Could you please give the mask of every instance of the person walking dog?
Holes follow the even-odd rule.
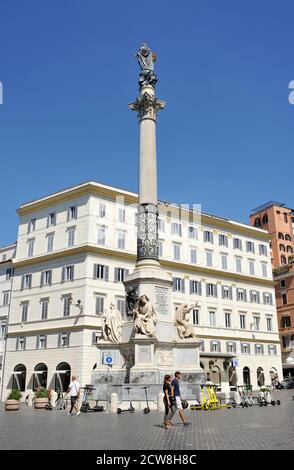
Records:
[[[184,426],[187,426],[191,424],[191,423],[187,421],[186,417],[183,410],[181,397],[179,381],[181,380],[181,372],[177,371],[176,370],[175,375],[175,376],[171,383],[171,395],[175,402],[176,409],[179,411],[179,414]]]
[[[163,391],[164,395],[163,400],[165,408],[164,421],[164,426],[166,429],[170,429],[172,425],[171,421],[176,411],[176,408],[173,402],[171,394],[171,376],[167,374],[164,378]]]
[[[72,380],[69,386],[67,393],[70,393],[71,405],[71,407],[69,413],[66,414],[71,415],[72,415],[73,409],[75,408],[77,412],[76,415],[77,417],[80,413],[80,412],[77,407],[77,401],[80,395],[80,385],[78,381],[76,376],[72,376]]]

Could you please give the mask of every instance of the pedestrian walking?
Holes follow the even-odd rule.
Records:
[[[71,407],[69,413],[66,414],[71,415],[72,415],[73,409],[75,408],[76,412],[77,410],[76,416],[79,416],[80,412],[78,408],[77,407],[77,400],[79,399],[80,393],[80,385],[78,381],[76,376],[72,376],[72,380],[70,384],[69,385],[67,393],[70,393],[71,405]]]
[[[164,427],[169,430],[172,426],[172,425],[171,421],[176,411],[176,408],[173,402],[171,394],[171,376],[167,374],[164,378],[163,391],[164,395],[163,400],[165,408],[164,421]]]
[[[177,371],[176,373],[175,371],[175,376],[171,383],[171,395],[175,402],[176,409],[179,411],[179,414],[184,426],[187,426],[191,424],[191,423],[187,421],[184,411],[183,412],[182,401],[180,391],[180,387],[179,382],[181,379],[181,372]]]

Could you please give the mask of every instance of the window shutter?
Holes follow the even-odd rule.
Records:
[[[202,286],[201,281],[198,281],[197,284],[197,289],[198,295],[202,295]]]
[[[224,286],[221,286],[221,291],[223,300],[225,297],[225,291]]]
[[[260,301],[260,294],[261,293],[257,292],[257,302],[259,305]]]
[[[66,269],[64,266],[62,269],[62,277],[61,281],[64,282],[65,280],[65,273]]]
[[[96,342],[96,332],[93,332],[92,335],[92,344],[94,345],[98,344]]]
[[[269,297],[270,305],[273,305],[273,297],[271,293],[270,292]]]
[[[41,274],[41,278],[40,285],[43,286],[44,284],[44,271],[42,271]]]
[[[263,294],[263,304],[267,303],[266,302],[266,297],[264,292]]]
[[[214,286],[213,284],[213,289],[214,297],[218,298],[216,297],[218,297],[217,287],[216,283]]]
[[[244,301],[247,302],[247,292],[245,288],[244,291]]]
[[[253,303],[253,292],[254,291],[250,290],[250,302]]]
[[[76,266],[72,265],[71,270],[71,280],[74,280],[74,267]]]
[[[95,264],[93,266],[93,279],[97,279],[97,266],[99,265]]]
[[[183,279],[181,279],[181,292],[184,293],[185,291],[185,280]]]
[[[221,350],[221,343],[222,342],[218,341],[218,352],[222,351]]]
[[[233,298],[233,290],[231,286],[229,289],[229,295],[231,301]]]
[[[118,282],[118,268],[115,268],[115,272],[114,275],[115,273],[114,280],[116,282]]]
[[[209,294],[209,284],[206,284],[206,295],[208,298]]]
[[[21,289],[24,289],[24,282],[25,276],[23,275],[21,279]]]
[[[190,294],[191,294],[195,293],[193,291],[193,281],[190,280],[189,285],[190,283]]]
[[[109,266],[105,266],[105,280],[108,281],[109,279]]]
[[[213,342],[211,339],[210,344],[210,350],[212,353],[213,349]]]
[[[221,245],[222,239],[220,233],[218,236],[219,241],[219,245]]]
[[[129,269],[125,269],[124,278],[125,279],[129,274]]]
[[[58,347],[61,347],[61,333],[59,333],[58,336]]]
[[[173,287],[172,288],[174,292],[176,289],[176,278],[173,278]]]

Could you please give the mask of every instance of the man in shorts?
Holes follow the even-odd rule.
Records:
[[[179,371],[175,372],[175,376],[171,383],[171,394],[175,401],[176,408],[179,412],[179,414],[184,426],[187,426],[191,424],[191,423],[187,421],[186,417],[183,410],[181,397],[180,393],[180,389],[179,382],[181,378],[181,374]]]
[[[79,416],[80,414],[80,412],[78,408],[77,407],[77,400],[79,399],[80,393],[80,385],[78,381],[76,376],[72,376],[72,380],[70,384],[69,385],[68,391],[70,394],[71,401],[71,405],[70,412],[67,414],[72,416],[73,408],[75,408],[77,412],[76,415]]]

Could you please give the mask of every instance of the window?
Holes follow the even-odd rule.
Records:
[[[119,208],[118,215],[118,219],[120,223],[125,223],[125,209],[123,208]]]
[[[233,238],[233,245],[234,249],[242,250],[242,240],[238,238]]]
[[[222,285],[222,298],[224,299],[228,299],[232,300],[232,288],[228,286],[224,285],[223,287]]]
[[[21,321],[22,323],[27,322],[28,318],[28,308],[29,304],[28,302],[24,302],[22,303],[21,304]]]
[[[263,277],[267,277],[267,263],[263,263],[262,261],[261,265],[262,271],[262,275]]]
[[[265,292],[264,291],[263,298],[263,303],[266,305],[273,305],[273,297],[271,293]]]
[[[159,257],[163,257],[163,243],[160,239],[158,242],[158,251]]]
[[[28,257],[32,257],[34,254],[34,248],[35,240],[33,239],[29,240],[28,241]]]
[[[288,214],[287,213],[283,213],[284,219],[284,221],[287,225],[288,223]]]
[[[250,302],[253,303],[260,303],[260,295],[258,291],[252,290],[250,292]]]
[[[246,302],[247,300],[247,293],[245,289],[241,288],[237,288],[237,299],[238,301],[242,301]]]
[[[206,230],[204,230],[203,234],[204,238],[204,242],[213,243],[213,232]]]
[[[72,206],[68,208],[67,216],[67,220],[69,221],[71,220],[75,220],[77,217],[77,208],[76,206]]]
[[[289,253],[293,253],[293,248],[291,246],[287,246],[287,252]]]
[[[17,342],[16,349],[19,350],[25,350],[26,340],[25,342],[25,337],[21,336],[17,338]]]
[[[173,290],[176,291],[181,292],[185,292],[185,280],[177,277],[173,278]]]
[[[188,226],[188,238],[193,239],[198,239],[198,232],[197,228],[192,226]]]
[[[209,312],[209,321],[210,327],[215,327],[216,325],[216,312],[212,310],[210,311]]]
[[[279,244],[279,247],[280,251],[286,252],[285,251],[285,245],[283,244]]]
[[[40,304],[41,302],[41,320],[46,320],[48,317],[48,313],[49,299],[47,298],[43,298],[45,299],[41,299]]]
[[[95,279],[99,279],[108,281],[109,279],[109,267],[105,265],[99,264],[94,264],[93,277]]]
[[[193,309],[192,313],[192,317],[193,323],[196,327],[197,326],[199,325],[199,309]]]
[[[59,334],[59,347],[67,347],[69,346],[70,334],[71,333],[65,332]]]
[[[95,300],[95,314],[100,316],[104,314],[104,304],[105,296],[100,295],[96,295]]]
[[[268,317],[266,318],[267,326],[267,331],[273,331],[272,324],[272,317]]]
[[[124,282],[125,279],[129,272],[129,270],[124,268],[115,268],[115,282]]]
[[[211,352],[220,352],[220,341],[211,341],[210,345],[212,346],[210,348]]]
[[[72,298],[71,294],[67,294],[67,295],[62,296],[63,300],[63,316],[66,317],[70,316],[71,305],[72,303]]]
[[[197,250],[195,248],[191,248],[190,251],[190,262],[193,264],[197,264]]]
[[[48,214],[47,219],[47,227],[54,226],[56,223],[56,216],[55,212],[52,212]]]
[[[174,260],[180,260],[181,256],[181,245],[174,243],[173,244],[173,254]]]
[[[212,267],[213,265],[213,252],[211,251],[206,250],[206,266],[208,267]]]
[[[253,316],[253,329],[256,331],[260,331],[260,317],[258,316]]]
[[[291,327],[291,319],[289,315],[285,315],[287,316],[283,316],[282,319],[282,326],[283,328],[287,328]]]
[[[228,239],[227,235],[221,234],[219,234],[219,245],[222,246],[228,247]]]
[[[280,280],[280,286],[281,288],[285,288],[286,286],[286,281],[287,280],[284,279]]]
[[[246,329],[246,315],[244,314],[240,314],[240,329],[244,329],[242,330]]]
[[[99,226],[97,232],[97,244],[101,245],[105,245],[106,241],[106,227],[104,226]]]
[[[125,235],[125,231],[118,231],[117,234],[117,248],[120,249],[124,250],[125,248],[125,241],[126,237]]]
[[[287,264],[286,256],[282,255],[281,256],[281,264]]]
[[[180,223],[173,222],[171,225],[171,232],[173,235],[182,236],[182,227]]]
[[[248,262],[249,270],[249,274],[251,275],[255,275],[255,262],[253,260],[249,260]]]
[[[0,337],[1,339],[5,338],[6,332],[6,323],[1,323],[0,326]]]
[[[30,233],[34,231],[35,231],[36,227],[36,219],[34,218],[30,220],[28,224],[28,233]]]
[[[254,222],[254,226],[257,227],[261,227],[261,222],[260,218],[256,218]]]
[[[47,345],[47,336],[45,334],[41,334],[37,336],[37,349],[45,349]]]
[[[237,272],[240,273],[242,272],[242,258],[240,257],[235,257],[236,269]]]
[[[247,252],[255,253],[255,247],[253,242],[249,241],[247,241],[246,244],[246,248]]]
[[[126,312],[126,302],[125,297],[120,297],[122,298],[117,298],[117,307],[120,312],[121,312],[122,316],[125,316]]]
[[[7,268],[6,271],[6,281],[10,280],[12,278],[13,274],[13,268]]]
[[[212,283],[207,283],[206,286],[206,295],[210,297],[213,296],[213,297],[217,297],[217,285]]]
[[[267,249],[266,245],[260,244],[259,247],[259,254],[262,256],[267,256]]]
[[[205,345],[204,340],[200,340],[200,344],[199,349],[202,353],[203,352],[205,351]]]
[[[288,303],[287,294],[282,294],[282,304],[285,305]]]
[[[255,354],[258,355],[262,355],[264,354],[264,350],[263,345],[257,344],[255,346]]]
[[[283,234],[279,232],[278,234],[278,238],[284,240],[284,235]]]
[[[99,217],[103,218],[106,217],[106,205],[102,203],[100,203],[99,206]]]
[[[262,223],[264,224],[268,224],[268,215],[266,214],[265,213],[262,219]]]
[[[277,355],[277,349],[275,345],[268,345],[268,354],[271,355]]]
[[[190,280],[190,294],[196,294],[201,295],[201,283],[200,281]]]
[[[158,225],[159,231],[164,232],[165,232],[165,223],[164,219],[159,218],[158,221]]]
[[[51,285],[52,281],[52,270],[46,270],[41,273],[41,286],[47,285]]]
[[[225,315],[225,327],[227,328],[231,328],[231,313],[226,312]]]
[[[26,274],[22,276],[21,281],[21,289],[30,289],[32,285],[32,274]]]
[[[4,291],[3,294],[3,306],[5,306],[9,305],[10,291]]]
[[[47,252],[51,252],[53,251],[54,239],[54,234],[50,233],[52,234],[48,234],[46,235],[47,241]]]
[[[250,344],[248,343],[241,343],[241,350],[242,354],[250,354]]]
[[[72,228],[68,228],[67,231],[68,243],[68,247],[70,247],[74,246],[75,242],[75,234],[76,230],[73,226]]]
[[[73,281],[74,279],[74,265],[69,265],[71,266],[66,266],[62,268],[62,282]]]
[[[227,342],[227,353],[235,353],[236,351],[236,343],[232,342]]]
[[[285,240],[291,241],[291,236],[288,234],[285,235]]]
[[[228,268],[228,256],[225,254],[221,254],[221,265],[222,269],[227,270]]]

